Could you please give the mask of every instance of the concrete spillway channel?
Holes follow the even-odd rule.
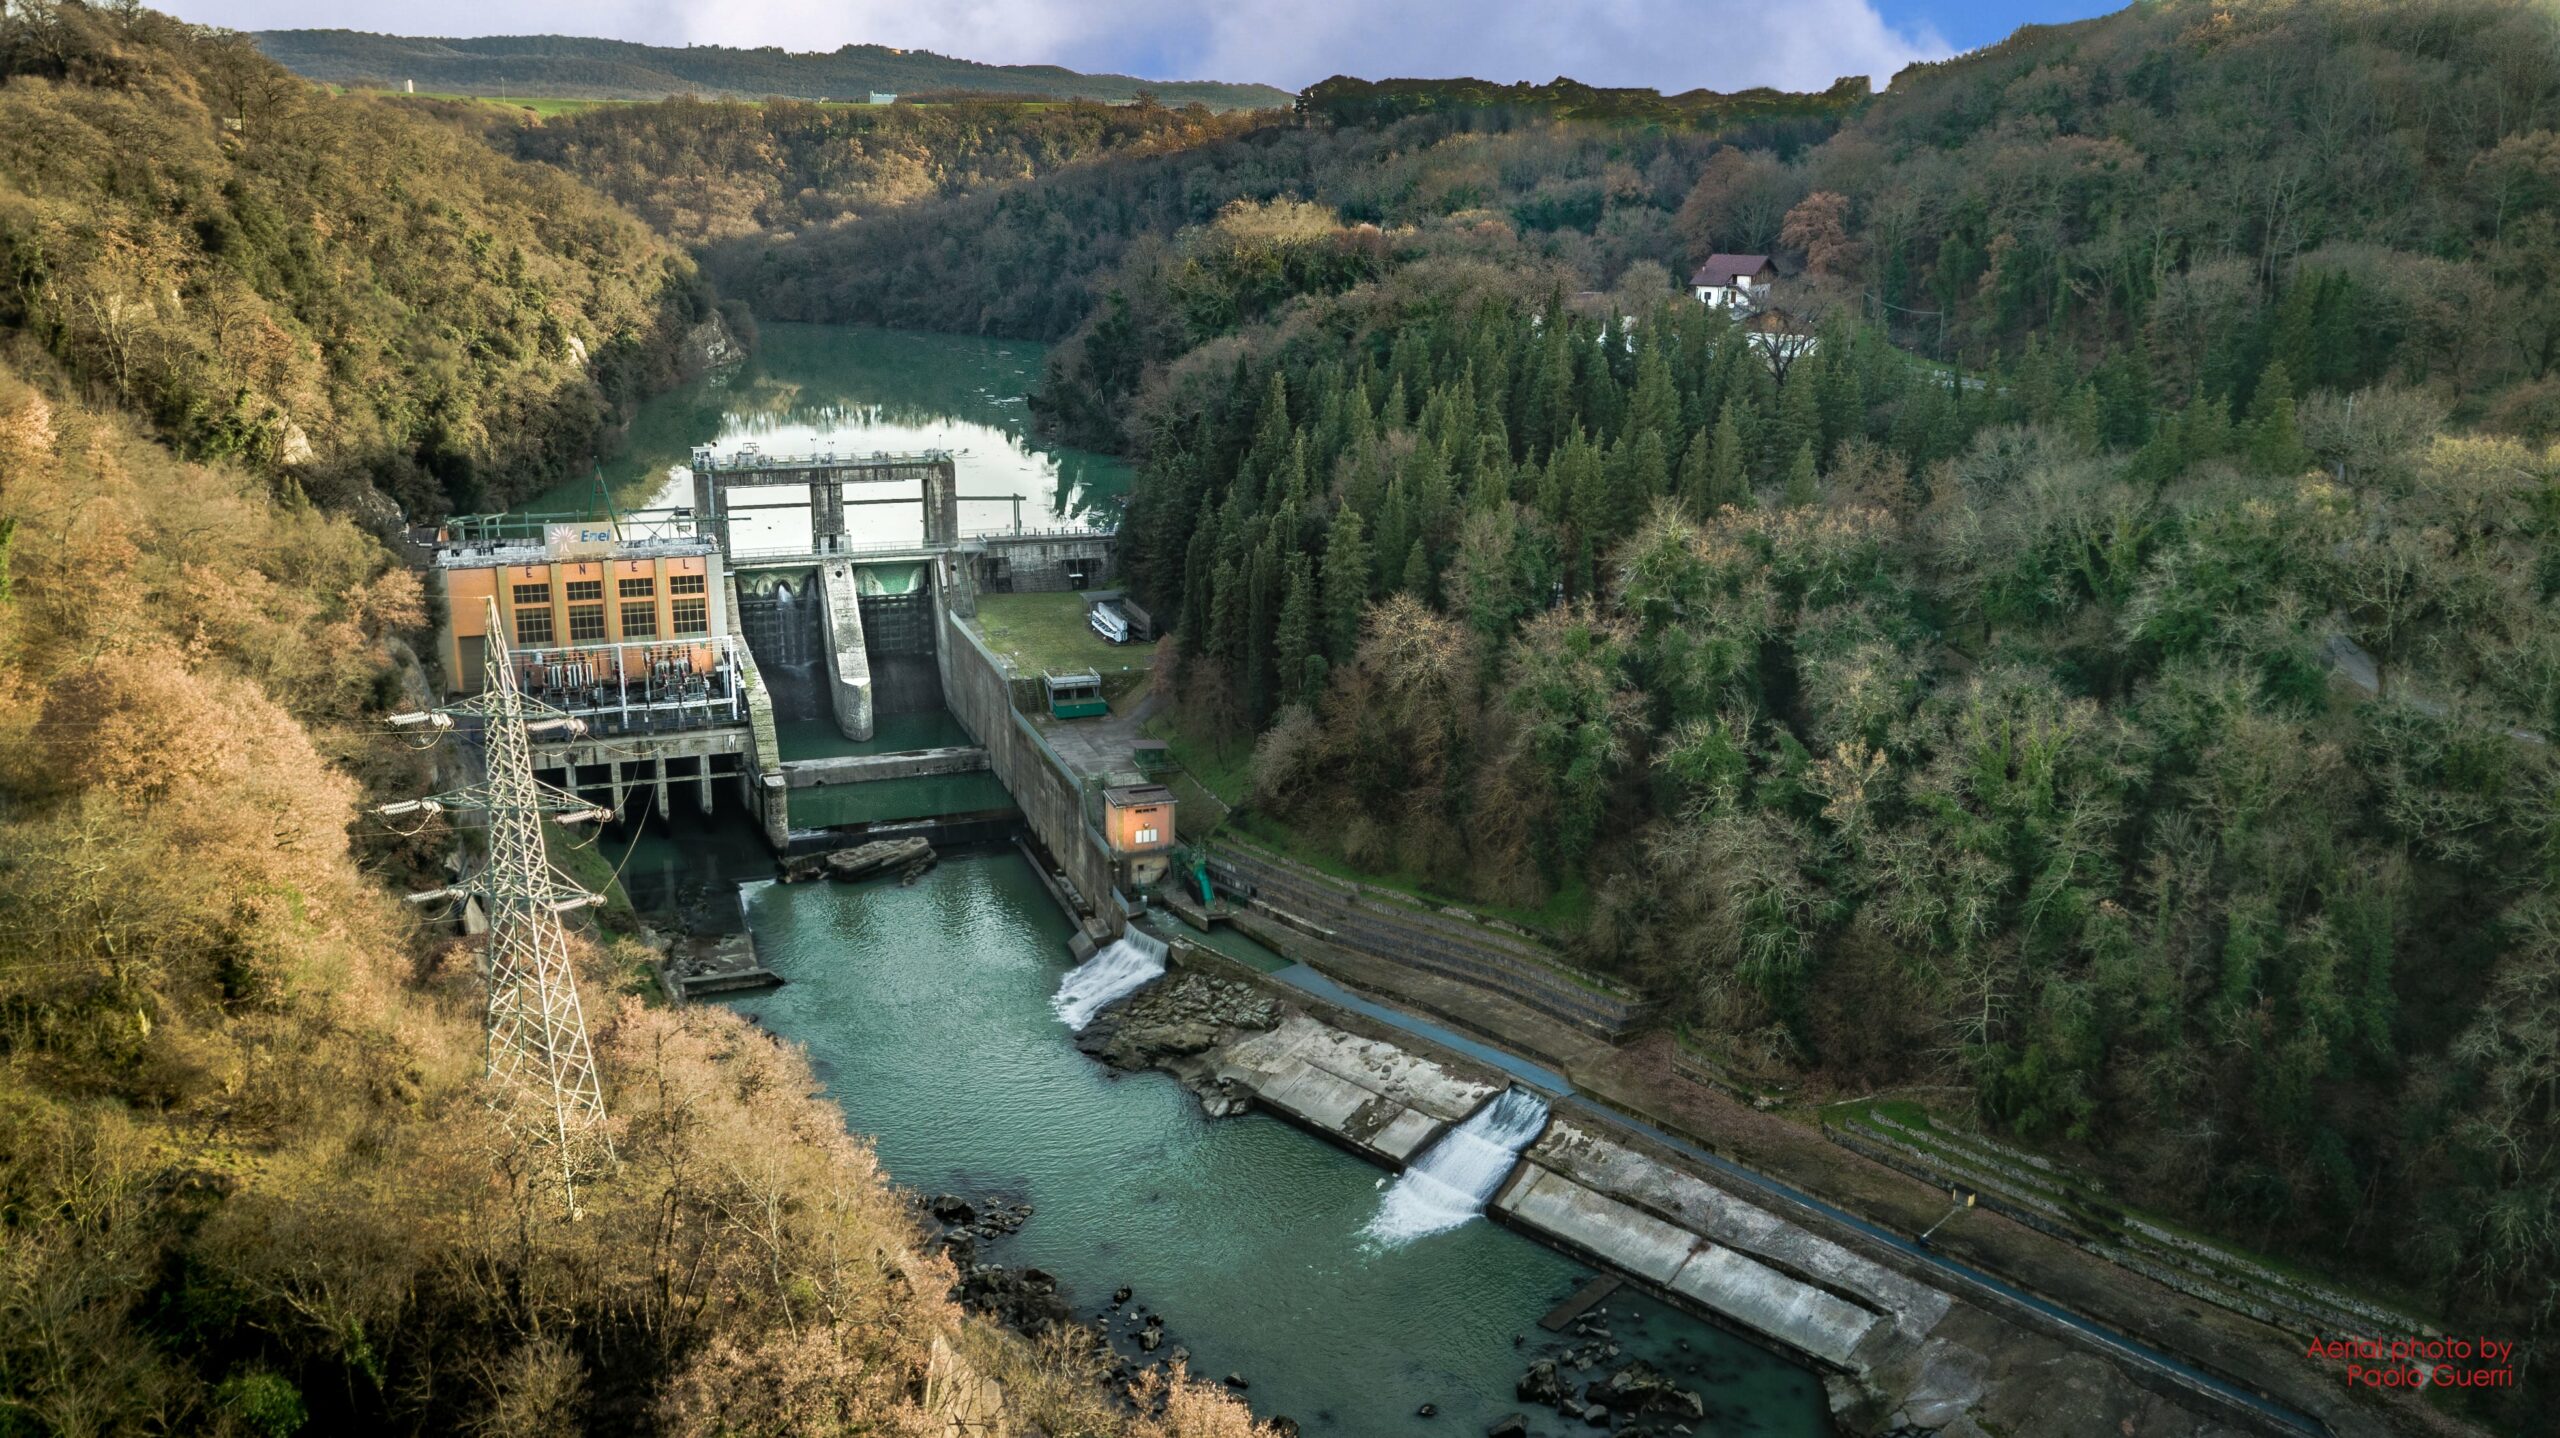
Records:
[[[2058,1311],[1962,1270],[1945,1282],[1893,1242],[1861,1253],[1862,1224],[1837,1235],[1753,1183],[1698,1173],[1693,1156],[1675,1156],[1560,1093],[1553,1112],[1492,1191],[1486,1215],[1643,1283],[1692,1310],[1817,1365],[1844,1431],[1879,1432],[1899,1424],[1961,1436],[2007,1431],[2112,1431],[2127,1412],[2162,1415],[2129,1432],[2175,1434],[2322,1432],[2314,1421]],[[1447,1063],[1297,1012],[1269,1030],[1239,1035],[1205,1054],[1204,1085],[1244,1096],[1390,1169],[1403,1170],[1510,1092],[1511,1077],[1453,1057]]]

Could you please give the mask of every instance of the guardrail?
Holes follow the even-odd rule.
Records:
[[[761,471],[783,469],[880,467],[952,462],[955,452],[942,449],[894,453],[880,450],[866,454],[831,450],[767,454],[750,444],[724,455],[711,446],[694,447],[692,467],[698,471]]]

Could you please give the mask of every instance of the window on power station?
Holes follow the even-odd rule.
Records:
[[[707,595],[707,576],[700,574],[676,574],[669,577],[669,592],[671,596]]]
[[[655,597],[655,581],[653,577],[625,577],[618,580],[618,597],[623,600],[650,599]]]
[[[546,602],[535,606],[520,605],[514,612],[515,638],[518,645],[547,645],[554,641],[553,615]]]
[[[695,636],[708,634],[707,600],[700,598],[676,598],[671,601],[671,616],[674,634],[681,636]],[[680,583],[683,577],[679,576],[676,582]]]
[[[606,638],[605,608],[600,602],[591,604],[572,604],[568,609],[571,642],[600,642]]]
[[[1136,830],[1135,837],[1135,842],[1141,845],[1152,844],[1159,841],[1160,833],[1158,829],[1151,827],[1143,827]]]
[[[657,611],[654,599],[644,599],[636,601],[626,600],[621,607],[621,632],[624,638],[654,638],[658,635]]]
[[[565,583],[565,599],[573,603],[584,601],[600,601],[602,597],[602,580],[572,580]]]

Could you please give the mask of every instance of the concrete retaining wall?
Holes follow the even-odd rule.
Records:
[[[866,741],[874,737],[875,724],[870,667],[852,566],[840,560],[820,568],[821,611],[832,712],[841,733],[849,740]]]
[[[750,737],[741,773],[743,802],[759,822],[776,853],[786,853],[790,847],[788,784],[781,770],[778,736],[769,693],[753,657],[751,646],[741,643],[736,649],[748,711]],[[734,573],[724,580],[724,593],[731,614],[739,610]]]
[[[990,768],[989,756],[984,748],[957,746],[875,755],[847,756],[791,761],[782,765],[789,787],[797,789],[848,783],[971,772]]]
[[[1011,700],[1009,670],[966,625],[954,617],[937,592],[936,619],[941,631],[937,655],[945,703],[987,754],[988,765],[1010,793],[1039,842],[1058,863],[1105,936],[1116,936],[1126,924],[1127,914],[1116,893],[1109,855],[1101,835],[1084,821],[1082,794],[1073,774]]]

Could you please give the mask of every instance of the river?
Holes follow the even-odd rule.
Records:
[[[1596,1431],[1513,1401],[1512,1384],[1530,1359],[1562,1347],[1535,1320],[1592,1274],[1585,1265],[1481,1218],[1401,1244],[1369,1236],[1390,1180],[1381,1170],[1267,1114],[1212,1121],[1169,1076],[1116,1074],[1077,1052],[1049,1002],[1068,966],[1068,925],[1025,860],[1009,852],[950,859],[914,886],[777,885],[755,829],[735,813],[707,823],[680,811],[672,831],[655,820],[613,836],[626,886],[643,911],[681,911],[697,926],[748,924],[785,987],[728,1001],[781,1038],[804,1045],[852,1130],[872,1136],[891,1176],[913,1190],[1026,1200],[1037,1210],[1022,1232],[989,1245],[985,1259],[1051,1271],[1082,1317],[1100,1319],[1114,1287],[1129,1285],[1210,1380],[1241,1373],[1257,1413],[1290,1415],[1310,1434],[1479,1433],[1500,1415],[1523,1410],[1548,1435]],[[656,496],[695,442],[763,436],[826,438],[859,450],[906,447],[915,433],[962,435],[961,488],[1009,483],[1059,517],[1117,500],[1125,469],[1031,443],[1020,422],[1018,395],[1041,361],[1039,346],[808,326],[771,326],[753,367],[667,396],[639,418],[631,453],[607,474],[622,508]],[[1616,1343],[1692,1386],[1710,1405],[1703,1434],[1806,1438],[1829,1431],[1815,1376],[1759,1347],[1623,1289],[1605,1305]],[[1221,935],[1220,946],[1269,968],[1277,958]],[[568,493],[533,504],[583,507]]]

